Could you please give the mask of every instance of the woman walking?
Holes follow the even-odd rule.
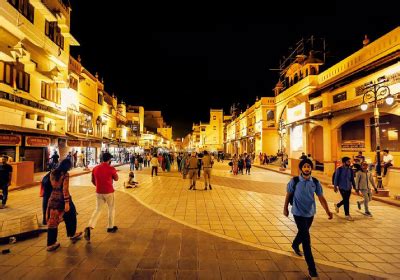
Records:
[[[68,171],[72,168],[72,162],[68,159],[64,159],[59,165],[59,166],[50,173],[50,180],[52,187],[52,191],[48,203],[46,215],[48,227],[47,242],[47,251],[53,251],[60,247],[60,243],[57,242],[58,226],[63,220],[65,223],[68,237],[74,242],[80,239],[82,235],[82,232],[76,233],[77,222],[76,215],[76,210],[71,198],[69,191],[69,175]]]

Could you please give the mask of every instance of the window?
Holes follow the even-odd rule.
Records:
[[[41,88],[41,98],[60,104],[61,102],[61,96],[59,88],[57,83],[47,83],[42,81]]]
[[[216,116],[214,114],[213,119],[214,120],[216,120]]]
[[[336,103],[344,101],[347,99],[347,92],[344,92],[337,94],[333,96],[333,103]]]
[[[400,116],[394,115],[384,115],[380,117],[380,123],[389,123],[386,125],[380,125],[380,137],[381,151],[384,149],[388,149],[389,153],[396,152],[400,152],[400,142],[398,134],[400,129]],[[376,144],[375,129],[371,129],[371,150],[376,152]],[[375,122],[373,118],[371,118],[370,121],[371,124],[374,124]]]
[[[69,88],[73,89],[77,91],[78,91],[78,80],[71,76],[69,78]]]
[[[29,2],[29,0],[8,0],[8,4],[9,3],[16,9],[26,18],[32,23],[34,22],[34,8]]]
[[[322,108],[322,101],[319,101],[319,102],[312,104],[311,105],[311,111],[314,111]]]
[[[1,81],[6,84],[13,87],[15,86],[16,89],[28,92],[30,91],[30,74],[24,72],[22,64],[16,66],[12,64],[8,63],[4,63],[4,71],[3,76]]]
[[[201,128],[201,131],[205,131],[206,129],[205,128]]]
[[[58,27],[57,22],[50,22],[46,20],[45,25],[45,35],[50,39],[58,46],[62,49],[64,49],[64,38],[61,34],[61,29]]]
[[[216,126],[213,126],[213,130],[216,130]]]
[[[103,96],[99,91],[98,96],[98,103],[99,105],[103,105]]]

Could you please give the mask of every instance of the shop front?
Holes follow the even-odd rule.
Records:
[[[19,161],[19,148],[21,145],[21,139],[22,139],[21,135],[7,134],[0,134],[0,155],[6,155],[10,157],[11,157],[10,161]]]
[[[49,148],[52,140],[48,137],[34,136],[25,136],[25,145],[21,149],[20,154],[24,161],[34,161],[34,172],[42,172],[47,170],[49,155]]]

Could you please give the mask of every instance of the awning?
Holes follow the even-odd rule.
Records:
[[[59,132],[55,132],[43,130],[28,128],[21,127],[17,126],[10,125],[0,124],[0,130],[4,130],[8,131],[19,132],[31,133],[43,135],[48,135],[52,136],[61,137],[65,138],[67,136],[64,134]]]

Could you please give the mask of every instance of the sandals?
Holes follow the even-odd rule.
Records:
[[[47,247],[47,251],[51,252],[49,251],[54,251],[58,249],[60,247],[60,243],[56,243]]]
[[[77,233],[72,237],[69,239],[74,243],[82,238],[82,234],[84,233],[80,232],[78,233]]]

